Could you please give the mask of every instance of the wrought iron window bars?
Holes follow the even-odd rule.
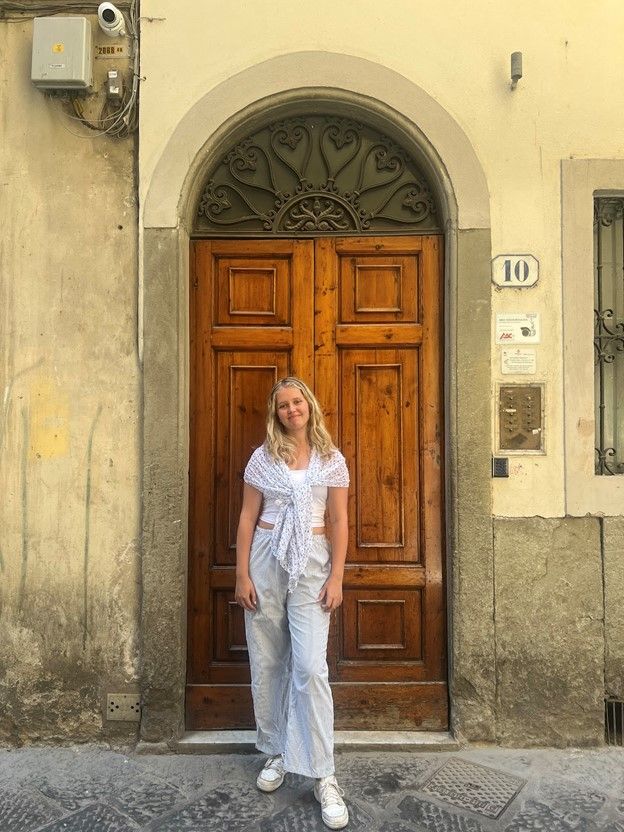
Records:
[[[595,413],[596,429],[595,472],[599,475],[624,474],[624,197],[607,196],[594,198],[594,341],[595,363]]]

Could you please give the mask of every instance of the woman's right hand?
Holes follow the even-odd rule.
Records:
[[[246,576],[237,576],[235,591],[235,601],[245,609],[251,612],[256,612],[257,598],[255,587],[251,579],[248,575]]]

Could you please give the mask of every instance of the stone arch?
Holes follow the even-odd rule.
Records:
[[[310,103],[332,90],[331,101],[343,92],[345,104],[359,98],[369,114],[386,112],[389,121],[412,132],[415,148],[435,172],[442,188],[448,190],[447,199],[455,204],[458,228],[489,228],[489,196],[484,172],[470,141],[460,126],[438,102],[410,80],[388,68],[368,60],[348,55],[312,51],[281,55],[246,69],[216,86],[192,106],[173,131],[153,171],[145,199],[143,213],[143,227],[175,227],[179,221],[188,226],[188,213],[201,172],[211,163],[211,148],[222,147],[224,135],[232,134],[241,123],[249,125],[270,106],[288,105],[296,97]]]
[[[141,214],[143,249],[140,334],[143,362],[143,459],[142,604],[141,613],[143,713],[141,727],[142,742],[175,746],[184,731],[184,690],[186,666],[186,597],[188,492],[188,240],[205,174],[231,142],[267,118],[268,107],[276,118],[304,105],[318,113],[330,105],[355,118],[362,116],[408,149],[430,181],[446,233],[446,293],[447,509],[451,715],[454,731],[469,738],[493,740],[495,699],[492,564],[490,392],[490,261],[489,198],[484,172],[466,134],[440,104],[411,81],[386,67],[353,56],[316,52],[305,52],[279,56],[247,69],[215,87],[190,108],[173,131],[151,175]],[[466,569],[461,584],[454,578]]]

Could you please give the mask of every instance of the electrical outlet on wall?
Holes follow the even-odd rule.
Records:
[[[140,695],[137,693],[108,693],[107,698],[106,719],[113,721],[140,721]]]

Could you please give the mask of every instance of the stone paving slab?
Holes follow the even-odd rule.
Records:
[[[201,798],[196,799],[153,823],[147,828],[161,832],[178,832],[178,830],[202,830],[202,832],[229,830],[233,832],[242,832],[253,827],[259,819],[270,813],[275,806],[273,799],[270,795],[260,795],[264,799],[258,800],[258,792],[254,785],[238,782],[228,782],[206,792]]]
[[[20,787],[13,788],[1,788],[0,793],[0,831],[5,832],[31,832],[40,828],[46,823],[62,814],[60,809],[52,807],[45,801],[40,800],[37,796]]]
[[[436,771],[434,764],[436,757],[421,757],[415,754],[393,753],[386,755],[382,753],[370,753],[366,758],[361,754],[345,754],[340,757],[340,782],[347,795],[358,795],[358,800],[369,802],[374,805],[385,806],[396,796],[407,791],[415,790],[427,775]]]
[[[405,820],[416,824],[416,828],[430,830],[434,832],[484,832],[484,827],[474,817],[448,811],[429,801],[408,794],[399,804],[398,809],[400,816]]]
[[[167,783],[174,783],[178,789],[189,795],[206,790],[221,780],[226,781],[238,778],[254,782],[259,757],[255,754],[205,754],[203,755],[186,755],[186,761],[181,765],[181,755],[142,755],[135,758],[139,769],[147,776],[157,778]]]
[[[126,786],[115,791],[109,796],[108,801],[112,806],[130,818],[140,827],[144,825],[153,818],[158,818],[170,811],[172,806],[182,802],[185,797],[180,790],[172,785],[151,780],[142,779],[135,782],[129,782]]]
[[[321,820],[319,805],[309,788],[289,805],[276,814],[262,821],[259,827],[260,832],[302,832],[326,832],[326,828]],[[349,828],[353,832],[357,832],[374,828],[375,822],[372,815],[355,803],[349,802],[350,819]]]
[[[266,795],[255,789],[255,777],[265,758],[261,754],[155,755],[124,754],[103,748],[85,746],[73,748],[28,748],[0,751],[0,832],[236,832],[325,832],[309,778],[288,774],[283,787]],[[512,750],[470,747],[452,752],[339,751],[336,755],[337,774],[349,807],[351,832],[591,832],[624,832],[624,750],[610,748],[586,750]],[[500,791],[497,805],[492,804],[491,789]]]
[[[105,804],[95,803],[44,827],[45,832],[91,832],[96,829],[100,832],[136,832],[137,827],[120,813]]]

